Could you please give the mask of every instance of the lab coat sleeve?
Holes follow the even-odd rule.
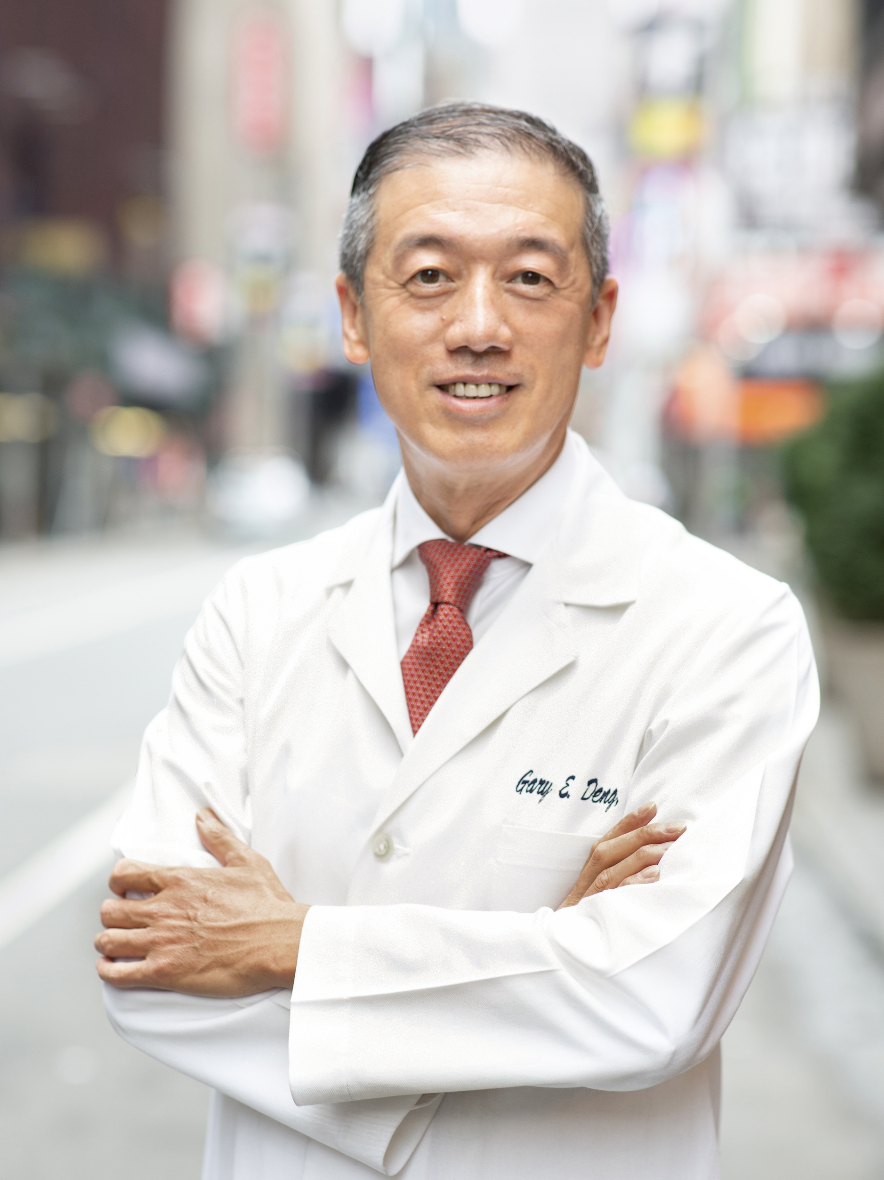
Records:
[[[292,1000],[291,1045],[292,1091],[298,1103],[339,1102],[409,1093],[516,1087],[584,1087],[614,1091],[645,1088],[667,1080],[706,1058],[723,1034],[754,972],[791,868],[787,831],[797,766],[818,712],[818,685],[803,614],[790,592],[782,586],[736,621],[726,617],[682,680],[660,700],[638,755],[628,799],[629,807],[657,800],[662,818],[686,820],[688,829],[666,854],[658,883],[604,892],[566,910],[531,913],[455,911],[421,905],[313,907],[306,920]]]
[[[194,826],[196,809],[209,804],[238,837],[249,842],[251,820],[245,754],[249,728],[243,702],[241,648],[245,642],[260,643],[261,635],[245,635],[250,624],[272,629],[273,596],[263,603],[252,598],[246,611],[240,581],[235,570],[208,601],[186,642],[184,654],[175,674],[170,704],[147,729],[133,797],[112,838],[118,855],[157,864],[211,867],[218,863],[201,845]],[[202,998],[155,990],[119,990],[105,984],[105,1005],[112,1024],[124,1039],[159,1060],[282,1123],[389,1176],[401,1169],[421,1138],[441,1099],[414,1095],[330,1105],[295,1105],[289,1087],[289,992],[274,991],[240,1000]]]

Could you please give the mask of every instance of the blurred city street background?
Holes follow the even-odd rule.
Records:
[[[0,735],[0,1174],[13,1180],[198,1177],[207,1092],[119,1042],[104,1019],[91,946],[110,861],[107,836],[133,773],[143,727],[165,702],[171,671],[204,595],[239,556],[326,529],[382,499],[398,467],[395,436],[378,403],[370,373],[343,361],[333,289],[337,236],[354,167],[374,134],[425,105],[458,96],[522,107],[548,118],[592,154],[612,221],[612,270],[623,290],[608,361],[583,379],[573,424],[629,495],[666,509],[699,534],[793,585],[808,613],[826,691],[822,719],[805,756],[793,827],[797,869],[760,970],[724,1043],[724,1180],[880,1180],[884,1175],[884,53],[884,0],[2,0],[0,8]]]

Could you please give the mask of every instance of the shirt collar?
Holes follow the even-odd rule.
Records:
[[[516,500],[485,525],[470,539],[470,543],[494,549],[531,564],[535,563],[555,531],[552,526],[561,516],[579,461],[576,441],[569,430],[562,451],[550,468]],[[395,507],[392,568],[398,567],[420,543],[433,539],[450,539],[429,516],[418,502],[404,474],[398,484]]]

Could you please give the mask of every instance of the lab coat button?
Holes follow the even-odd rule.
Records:
[[[393,842],[389,835],[382,833],[376,837],[373,847],[373,854],[379,860],[385,860],[389,856],[393,849]]]

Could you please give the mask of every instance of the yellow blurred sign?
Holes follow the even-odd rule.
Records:
[[[694,98],[665,97],[644,100],[635,111],[630,124],[629,135],[631,146],[638,155],[659,159],[676,159],[693,154],[702,147],[706,133],[706,120],[701,100]]]
[[[91,421],[90,432],[94,446],[103,454],[118,457],[145,458],[157,452],[166,432],[165,422],[160,415],[146,408],[109,406],[98,411]]]
[[[29,268],[67,277],[78,277],[92,273],[100,268],[106,260],[108,253],[106,240],[100,229],[88,221],[77,219],[39,218],[14,227],[7,238],[7,245],[15,261]]]
[[[51,437],[57,426],[57,412],[52,402],[42,394],[34,392],[21,394],[0,393],[0,442],[20,442],[37,443]]]

